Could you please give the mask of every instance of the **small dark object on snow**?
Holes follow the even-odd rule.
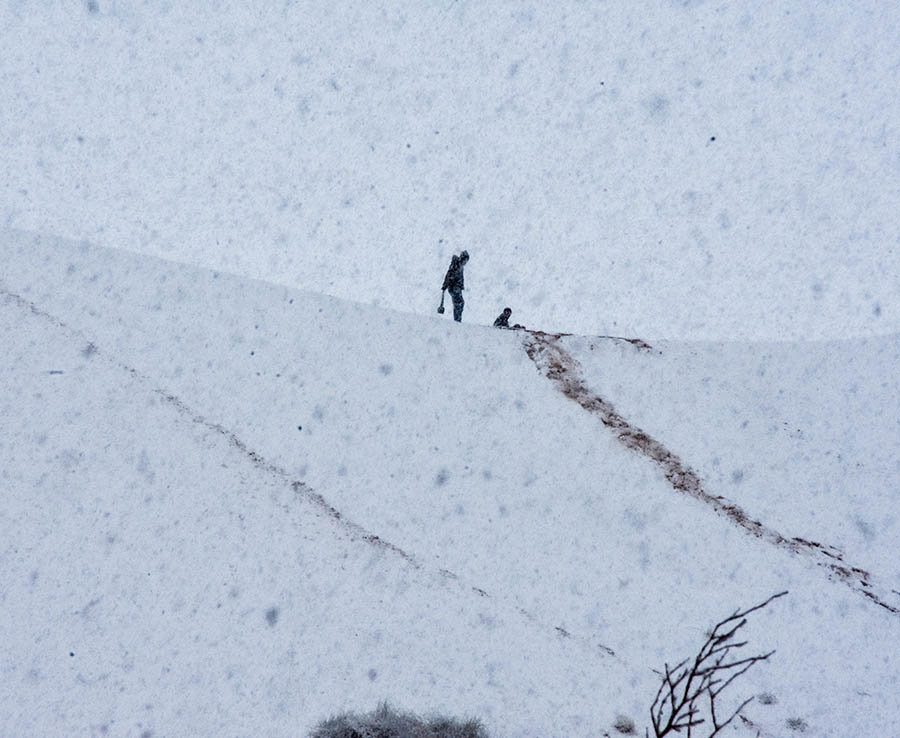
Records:
[[[626,735],[632,735],[636,734],[635,724],[633,720],[626,716],[618,715],[614,724],[614,728],[620,733]]]

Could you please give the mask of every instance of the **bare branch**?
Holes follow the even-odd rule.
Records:
[[[770,603],[776,599],[788,594],[788,591],[782,591],[782,592],[775,594],[770,597],[765,601],[742,612],[738,614],[741,617],[745,616],[751,613],[759,610],[765,607]]]
[[[717,735],[720,731],[731,723],[749,703],[753,701],[754,697],[750,697],[743,702],[732,714],[725,722],[720,725],[714,724],[715,728],[714,732],[710,734],[709,738],[712,738]]]
[[[744,662],[737,662],[728,666],[734,666],[741,663],[745,663],[742,669],[735,673],[725,682],[723,686],[714,692],[714,696],[716,696],[720,693],[739,676],[746,672],[747,670],[757,662],[766,660],[776,652],[773,650],[767,654],[744,660]]]
[[[764,602],[744,610],[738,610],[715,625],[689,666],[687,658],[672,668],[666,663],[659,688],[649,711],[656,738],[686,730],[688,738],[692,737],[694,728],[707,723],[712,729],[707,738],[715,736],[735,719],[753,698],[744,701],[720,724],[717,712],[717,699],[733,682],[758,662],[767,660],[774,652],[734,659],[732,652],[745,647],[749,641],[736,641],[736,635],[747,623],[746,616],[763,608],[774,600],[787,594],[786,590],[771,596]],[[705,695],[708,699],[708,707],[701,709],[697,702]]]
[[[767,654],[750,657],[729,663],[715,664],[709,667],[704,667],[699,673],[703,675],[724,671],[743,665],[749,662],[752,663],[766,659],[774,653],[774,650]]]

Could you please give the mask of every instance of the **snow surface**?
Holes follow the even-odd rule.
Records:
[[[740,696],[772,695],[776,703],[750,705],[747,717],[770,735],[790,735],[801,720],[812,736],[899,734],[897,643],[900,619],[809,560],[759,540],[673,488],[650,460],[624,448],[606,426],[558,391],[527,356],[521,333],[403,314],[86,244],[11,232],[3,234],[2,322],[7,347],[2,368],[3,539],[2,734],[302,735],[319,720],[346,709],[368,711],[384,698],[413,711],[479,716],[497,736],[603,735],[622,714],[645,726],[660,667],[693,653],[714,621],[787,588],[791,593],[750,620],[750,646],[778,652],[734,685]],[[896,381],[878,382],[897,361],[900,337],[838,345],[786,344],[747,361],[747,347],[670,344],[647,351],[617,339],[565,338],[591,386],[698,470],[712,493],[725,495],[782,533],[841,548],[849,565],[868,568],[882,593],[900,589],[895,549],[898,447],[879,438],[896,429]],[[858,435],[828,427],[854,366],[867,367],[859,391],[872,401],[844,400]],[[826,349],[831,362],[814,389],[806,377]],[[760,361],[778,381],[759,381]]]
[[[693,654],[717,619],[788,589],[748,624],[749,649],[778,651],[734,684],[734,698],[758,696],[727,734],[759,736],[900,736],[900,521],[900,294],[897,290],[900,196],[900,6],[878,0],[802,4],[661,0],[648,3],[518,2],[143,3],[115,0],[34,4],[11,0],[0,8],[0,300],[0,705],[0,735],[303,735],[319,721],[343,710],[368,711],[385,698],[401,709],[480,717],[495,736],[613,736],[618,715],[645,727],[662,666]],[[468,249],[464,325],[434,313],[449,257]],[[530,328],[576,334],[558,338],[488,328],[505,305]]]

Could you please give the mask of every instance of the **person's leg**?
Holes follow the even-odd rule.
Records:
[[[464,305],[464,301],[462,292],[453,292],[451,295],[453,300],[454,314],[454,320],[460,323]]]

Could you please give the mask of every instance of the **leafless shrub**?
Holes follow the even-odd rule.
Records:
[[[324,721],[310,734],[310,738],[488,738],[487,732],[478,720],[472,719],[462,721],[451,718],[439,717],[424,719],[412,714],[398,711],[383,702],[374,712],[364,715],[347,713]]]
[[[614,728],[620,733],[626,735],[632,735],[636,734],[635,724],[633,720],[626,716],[618,715],[614,724]]]
[[[738,641],[736,636],[747,621],[746,616],[765,607],[774,600],[787,594],[783,591],[757,605],[735,613],[716,624],[693,660],[686,659],[673,667],[666,664],[661,684],[650,710],[654,734],[658,738],[685,731],[687,738],[691,738],[696,727],[703,725],[709,732],[707,738],[715,736],[734,720],[753,698],[745,699],[724,719],[720,712],[719,698],[724,690],[756,663],[767,660],[775,651],[743,658],[734,652],[746,646],[747,641]]]

